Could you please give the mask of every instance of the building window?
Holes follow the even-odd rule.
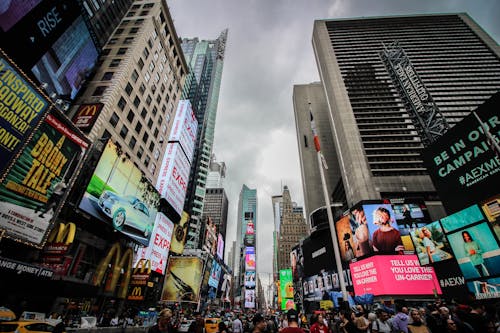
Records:
[[[144,150],[142,146],[141,145],[138,149],[137,154],[137,156],[139,159],[142,158],[142,157]]]
[[[150,162],[150,157],[148,156],[146,156],[144,163],[146,167],[148,167]]]
[[[137,82],[139,76],[137,71],[135,69],[132,73],[131,77],[133,82],[135,82],[133,83]]]
[[[147,3],[143,5],[143,9],[146,9],[151,8],[155,5],[152,3]]]
[[[137,25],[139,25],[143,23],[144,21],[144,19],[137,19],[134,24]]]
[[[152,111],[153,116],[156,116],[157,112],[157,108],[155,105],[152,110]]]
[[[144,16],[148,15],[149,11],[145,10],[146,11],[141,11],[140,16]]]
[[[125,90],[127,94],[128,95],[130,96],[133,90],[133,88],[130,83],[127,83],[126,88],[125,86]]]
[[[128,128],[124,125],[123,125],[121,130],[120,131],[120,135],[122,138],[126,138],[128,132]]]
[[[152,140],[149,146],[149,151],[152,152],[153,152],[154,147],[154,143]]]
[[[146,108],[143,108],[141,112],[141,116],[144,120],[146,118],[147,112]]]
[[[132,34],[136,34],[138,32],[139,28],[138,27],[134,27],[130,29],[130,33]]]
[[[127,52],[128,48],[119,48],[118,52],[117,50],[117,55],[123,55]]]
[[[146,103],[149,107],[151,105],[152,99],[150,95],[148,95],[146,99]]]
[[[117,127],[116,126],[119,120],[119,117],[118,116],[114,111],[110,119],[110,123],[113,127]]]
[[[139,58],[138,62],[137,64],[140,69],[143,69],[144,65],[144,60],[143,62],[142,58]]]
[[[93,17],[94,14],[87,2],[86,0],[85,2],[84,0],[83,5],[87,13],[90,18]]]
[[[113,59],[110,64],[110,67],[118,67],[121,61],[121,59]]]
[[[147,143],[149,136],[149,135],[146,131],[143,136],[142,141],[145,143]]]
[[[152,61],[149,65],[149,69],[151,72],[155,72],[154,71],[155,66],[153,62]]]
[[[112,79],[114,74],[114,72],[105,72],[101,80],[104,81],[108,81]]]
[[[137,141],[136,141],[135,137],[132,136],[129,142],[129,146],[132,150],[135,146]]]
[[[159,105],[161,101],[161,95],[159,94],[156,99],[156,101]]]
[[[128,37],[124,40],[123,44],[128,45],[132,43],[134,39],[133,37]]]
[[[151,118],[150,120],[149,120],[147,125],[149,129],[151,129],[153,124],[153,122]]]
[[[158,128],[155,128],[154,133],[154,137],[157,138],[159,133],[159,132]]]
[[[108,44],[111,45],[116,44],[118,40],[118,38],[111,38],[110,40],[109,38]]]
[[[135,97],[133,102],[134,106],[138,108],[140,104],[141,101],[140,100],[137,96]]]
[[[139,134],[142,128],[142,124],[139,122],[138,121],[135,127],[135,131]]]
[[[98,86],[98,88],[97,86],[92,94],[92,96],[102,96],[107,87],[108,86]]]
[[[152,50],[153,46],[153,43],[151,38],[150,38],[147,43],[148,43],[149,46]]]
[[[106,56],[110,54],[111,50],[112,49],[104,49],[103,51],[102,49],[101,56]]]
[[[156,149],[154,153],[154,159],[157,160],[158,160],[160,153],[158,149]]]
[[[126,105],[126,100],[122,97],[120,97],[120,99],[117,105],[118,105],[118,106],[121,110],[125,110],[124,109]]]
[[[150,73],[148,72],[150,71],[146,71],[146,72],[144,76],[145,81],[148,82],[149,82],[149,81],[151,77]]]
[[[132,11],[130,11],[127,15],[127,17],[130,17],[135,16],[136,12]]]
[[[116,29],[115,34],[122,34],[124,30],[125,29],[120,28],[118,29]]]
[[[149,52],[149,51],[147,47],[145,47],[143,51],[144,58],[146,59],[148,58],[150,53]]]
[[[131,124],[134,118],[134,112],[131,110],[130,110],[127,116],[127,119]]]

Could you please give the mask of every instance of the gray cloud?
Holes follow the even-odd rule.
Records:
[[[293,84],[302,84],[319,80],[311,43],[313,23],[315,19],[392,15],[422,13],[467,12],[489,33],[497,40],[500,35],[500,25],[496,15],[500,12],[500,2],[495,0],[413,1],[389,0],[316,0],[275,1],[259,0],[240,1],[228,0],[168,0],[168,4],[179,36],[214,40],[224,28],[229,28],[229,33],[218,109],[214,151],[218,160],[226,162],[228,169],[226,179],[226,189],[230,202],[228,234],[227,245],[235,239],[238,196],[243,184],[258,190],[257,267],[259,273],[272,272],[272,239],[273,223],[271,196],[281,193],[281,185],[289,185],[293,200],[303,206],[303,197],[293,116],[292,93]]]

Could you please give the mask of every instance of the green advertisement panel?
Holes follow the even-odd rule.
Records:
[[[280,294],[282,299],[289,298],[293,299],[294,295],[293,294],[293,286],[292,273],[291,269],[283,269],[285,270],[280,270]]]

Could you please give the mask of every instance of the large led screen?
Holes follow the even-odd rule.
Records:
[[[291,267],[293,279],[295,281],[297,281],[304,276],[304,260],[302,251],[302,247],[299,245],[295,246],[290,253]]]
[[[354,291],[356,295],[372,294],[375,296],[384,295],[433,295],[434,293],[441,294],[441,290],[436,276],[432,267],[424,267],[420,265],[417,256],[413,255],[378,255],[349,264],[353,281]]]
[[[189,100],[180,100],[177,108],[176,115],[173,122],[171,132],[169,138],[169,143],[179,143],[189,162],[192,163],[194,152],[194,147],[196,142],[198,122],[194,114]]]
[[[481,125],[472,112],[447,132],[434,143],[425,149],[422,153],[422,158],[442,202],[448,212],[453,213],[463,208],[479,202],[498,193],[498,186],[492,186],[500,183],[500,158],[493,152]],[[499,109],[500,105],[500,92],[498,92],[475,110],[477,114],[493,136],[500,137]]]
[[[253,247],[246,247],[245,250],[245,270],[248,271],[255,271],[256,267],[255,248]]]
[[[108,141],[92,176],[89,184],[80,203],[79,208],[93,216],[112,225],[114,229],[129,237],[135,241],[145,246],[149,244],[155,221],[160,198],[159,194],[138,168],[134,165],[132,161],[125,157],[117,145],[112,142]]]
[[[175,224],[174,227],[172,238],[170,252],[178,254],[182,254],[184,249],[189,224],[190,216],[187,212],[183,211],[179,223]]]
[[[497,242],[487,222],[484,222],[447,235],[448,239],[464,276],[467,279],[481,278],[500,275],[500,250]]]
[[[224,239],[221,233],[218,233],[217,244],[217,255],[222,261],[224,258]]]
[[[467,283],[467,286],[470,291],[474,293],[475,298],[478,300],[497,298],[500,298],[500,278],[492,278],[482,281],[472,281]]]
[[[168,259],[169,249],[170,249],[172,236],[174,225],[172,221],[162,213],[157,213],[151,239],[150,238],[149,246],[139,248],[136,253],[134,267],[142,259],[146,259],[150,260],[152,270],[163,275],[165,270]]]
[[[427,265],[453,258],[452,251],[450,246],[445,236],[439,221],[435,221],[422,227],[413,229],[410,234],[415,247],[416,253],[419,259],[421,265]]]
[[[498,241],[500,241],[500,194],[491,197],[481,203],[480,205],[483,212],[492,226],[495,234]]]
[[[280,270],[279,274],[280,278],[280,290],[281,298],[283,299],[288,298],[292,298],[292,300],[294,296],[293,289],[293,285],[292,274],[291,269],[283,269],[285,270]]]
[[[244,307],[247,308],[255,308],[255,290],[253,289],[247,289],[246,291],[245,289],[245,294]]]
[[[254,288],[256,285],[256,279],[255,281],[256,276],[256,272],[254,271],[249,271],[245,272],[244,282],[244,286],[247,288]]]
[[[203,275],[203,263],[202,259],[195,257],[176,257],[172,256],[170,258],[163,288],[161,300],[163,301],[176,302],[198,302],[199,299],[200,287]]]
[[[215,260],[213,260],[212,267],[211,266],[210,276],[208,281],[208,285],[215,288],[216,289],[218,288],[220,276],[222,271],[222,266]]]
[[[49,107],[49,103],[21,73],[11,64],[0,50],[0,179],[4,177],[3,172],[13,158],[37,126]]]
[[[54,217],[59,210],[76,175],[81,161],[89,145],[89,141],[71,125],[70,121],[63,115],[53,112],[47,116],[21,153],[0,185],[0,229],[6,230],[6,236],[39,248],[43,246],[54,221]]]
[[[350,223],[350,216],[344,216],[339,220],[335,223],[336,233],[337,234],[339,247],[342,260],[349,262],[355,258],[354,239]]]
[[[480,209],[477,205],[473,205],[458,212],[454,214],[448,216],[441,219],[441,223],[445,232],[448,233],[467,226],[483,220],[484,220],[484,216],[482,214]]]

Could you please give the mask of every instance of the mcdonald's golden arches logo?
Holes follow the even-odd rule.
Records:
[[[71,222],[66,224],[60,223],[52,229],[47,239],[47,242],[52,243],[63,243],[66,245],[73,243],[76,233],[76,225]]]
[[[90,130],[100,113],[104,105],[105,104],[99,103],[95,103],[93,104],[81,104],[78,109],[72,120],[75,126],[83,130]]]
[[[105,291],[114,293],[123,268],[124,273],[117,294],[117,298],[126,298],[129,285],[131,279],[133,263],[132,262],[133,252],[131,248],[127,248],[121,256],[121,248],[119,243],[115,243],[111,248],[105,258],[101,261],[96,270],[96,273],[94,279],[94,285],[99,286],[102,284],[109,265],[114,258],[111,268],[110,277],[110,282],[106,284]]]

